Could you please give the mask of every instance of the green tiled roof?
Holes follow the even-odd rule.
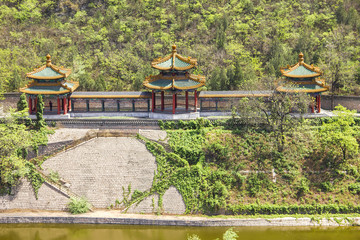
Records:
[[[175,67],[185,67],[190,66],[190,64],[181,60],[176,57],[175,58]]]
[[[33,86],[25,89],[26,91],[37,92],[53,92],[54,94],[58,92],[64,91],[68,91],[71,92],[65,88],[61,86]]]
[[[305,76],[309,75],[318,74],[317,72],[313,71],[310,70],[301,65],[300,66],[293,70],[294,71],[287,72],[287,76],[292,76],[290,75],[299,76]]]
[[[169,68],[173,66],[172,62],[173,64],[173,59],[172,58],[168,59],[168,60],[158,64],[156,65],[160,67]]]
[[[199,82],[194,81],[190,79],[185,79],[183,80],[177,80],[174,82],[175,86],[182,87],[190,87],[195,86],[199,84]]]
[[[62,76],[62,75],[55,71],[51,68],[50,67],[46,67],[46,68],[36,73],[32,74],[33,76],[42,77],[53,77]],[[65,73],[67,71],[61,71]]]
[[[159,80],[154,81],[148,84],[151,85],[158,87],[168,87],[172,86],[172,80],[159,79]]]

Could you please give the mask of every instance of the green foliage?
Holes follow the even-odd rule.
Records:
[[[250,99],[245,98],[240,101],[236,109],[238,116],[233,116],[240,118],[245,125],[259,126],[266,129],[269,133],[268,133],[274,140],[276,144],[278,152],[284,151],[284,148],[287,141],[287,138],[296,127],[300,126],[302,122],[302,115],[307,112],[308,107],[310,100],[308,96],[304,94],[273,93],[270,97],[248,100]],[[301,117],[294,117],[292,113],[298,113]]]
[[[352,126],[356,123],[353,116],[354,112],[347,109],[339,105],[334,112],[338,116],[328,120],[328,122],[324,122],[319,130],[319,140],[321,144],[321,149],[324,154],[326,154],[324,161],[328,168],[337,168],[348,160],[352,158],[358,154],[359,150],[359,146],[356,138],[355,137],[356,132]]]
[[[238,235],[232,228],[228,229],[223,235],[223,240],[234,240],[238,239],[239,236]]]
[[[35,128],[38,130],[39,130],[46,127],[47,126],[44,118],[43,117],[44,102],[43,101],[42,95],[38,95],[37,98],[37,109],[36,116],[37,120],[35,124]]]
[[[23,94],[21,94],[20,98],[17,104],[17,110],[20,111],[26,110],[28,107],[27,101],[26,100],[26,96],[24,92]]]
[[[0,85],[0,93],[13,91],[26,84],[25,73],[44,63],[46,53],[52,54],[55,65],[65,66],[73,70],[72,79],[80,82],[80,90],[94,91],[109,90],[113,91],[128,90],[139,90],[144,77],[155,73],[149,64],[152,59],[167,55],[170,51],[170,45],[175,42],[181,54],[198,58],[202,72],[207,77],[211,89],[256,89],[263,86],[267,80],[264,75],[279,76],[279,66],[296,63],[299,51],[305,52],[305,62],[317,64],[326,74],[325,78],[331,83],[336,72],[340,74],[334,85],[339,91],[354,92],[354,88],[348,88],[347,85],[358,86],[353,75],[358,60],[359,44],[356,37],[359,33],[360,23],[357,0],[324,2],[319,0],[310,3],[286,1],[279,2],[259,1],[232,1],[225,3],[212,0],[207,2],[195,1],[186,2],[182,1],[105,1],[101,4],[85,1],[51,1],[27,0],[22,2],[4,1],[0,9],[0,21],[3,26],[12,26],[12,28],[4,28],[0,40],[0,73],[3,79]],[[341,65],[337,69],[337,60]]]
[[[176,154],[182,158],[187,160],[190,165],[196,164],[200,161],[203,161],[205,157],[204,152],[201,147],[205,139],[203,136],[196,131],[190,130],[183,131],[179,130],[177,131],[169,132],[170,136],[169,145]]]
[[[296,204],[292,205],[285,205],[265,204],[261,205],[255,204],[250,204],[246,205],[236,205],[228,207],[231,208],[233,213],[241,215],[253,215],[260,214],[264,215],[287,214],[340,214],[355,213],[359,212],[360,208],[358,205],[354,206],[355,205],[331,204],[321,204],[307,205],[309,204],[300,205]]]
[[[58,172],[59,171],[50,171],[49,175],[48,176],[51,181],[55,183],[59,182],[60,178],[60,176]]]
[[[38,191],[44,182],[45,181],[43,177],[37,172],[36,168],[32,163],[28,162],[25,163],[25,164],[28,169],[28,171],[26,175],[27,178],[29,179],[34,190],[36,199],[38,198]]]
[[[250,196],[254,197],[255,196],[260,193],[262,189],[267,187],[270,183],[267,177],[264,173],[255,173],[257,174],[252,174],[248,177],[247,182],[247,186]]]
[[[159,120],[158,125],[159,123],[159,127],[163,130],[177,129],[181,129],[185,130],[187,129],[192,130],[204,128],[208,127],[215,126],[220,123],[216,122],[212,122],[208,119],[204,118],[197,118],[196,120],[182,121],[184,120],[174,121],[165,121]]]
[[[74,197],[70,198],[70,202],[68,203],[68,207],[71,214],[76,214],[87,213],[90,209],[91,206],[85,198],[72,198]]]
[[[158,208],[154,208],[157,213],[162,213],[162,196],[170,186],[176,187],[183,197],[186,207],[186,213],[219,214],[217,213],[254,215],[259,214],[310,214],[347,213],[359,211],[359,207],[351,204],[357,203],[359,172],[359,163],[356,158],[348,159],[347,164],[340,168],[327,169],[320,164],[327,155],[321,151],[320,139],[318,133],[323,125],[339,120],[327,118],[322,121],[304,121],[302,126],[294,129],[286,142],[284,150],[279,152],[273,137],[265,130],[260,127],[236,128],[229,130],[225,126],[205,127],[194,125],[194,129],[176,129],[181,127],[186,128],[190,127],[190,122],[172,122],[171,127],[177,130],[167,130],[168,136],[168,145],[164,143],[159,144],[139,136],[149,150],[156,158],[158,167],[150,190],[143,192],[134,192],[129,198],[129,205],[137,204],[146,197],[158,193],[160,197]],[[354,123],[349,125],[354,131],[358,128],[354,119]],[[165,122],[159,122],[159,126],[165,126]],[[354,137],[358,139],[360,135],[355,133]]]
[[[360,183],[353,183],[348,186],[349,191],[353,194],[359,194],[360,192]]]
[[[44,180],[36,170],[36,167],[31,163],[24,160],[27,156],[29,148],[37,149],[39,145],[46,144],[47,142],[47,135],[48,131],[37,131],[31,130],[20,120],[26,118],[27,114],[26,110],[16,112],[11,110],[9,115],[5,118],[3,123],[0,124],[0,162],[1,160],[0,169],[0,190],[4,193],[9,193],[11,189],[17,185],[22,177],[26,177],[30,180],[35,192],[37,198],[37,192]]]
[[[299,182],[295,187],[297,194],[298,197],[306,196],[305,195],[310,192],[309,184],[309,180],[305,178],[301,178]]]

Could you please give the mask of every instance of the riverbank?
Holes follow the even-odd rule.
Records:
[[[48,211],[8,211],[0,213],[0,224],[31,224],[37,223],[52,224],[108,224],[131,225],[175,226],[203,227],[260,226],[360,226],[360,216],[353,217],[339,216],[334,217],[330,216],[299,217],[299,214],[295,217],[279,217],[265,216],[250,218],[241,218],[229,216],[223,217],[214,217],[174,215],[158,215],[136,214],[124,214],[115,210],[99,210],[92,212],[83,214],[75,215],[66,212]]]

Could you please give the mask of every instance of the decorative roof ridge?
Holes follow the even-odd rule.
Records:
[[[289,77],[297,77],[301,78],[312,77],[320,76],[323,74],[321,70],[317,67],[313,66],[313,64],[310,65],[305,63],[304,60],[304,56],[302,52],[300,52],[299,57],[298,63],[297,63],[293,65],[287,65],[287,67],[280,67],[280,71],[282,74],[283,75]],[[314,74],[306,75],[298,75],[300,76],[291,75],[287,74],[290,73],[299,67],[302,66],[306,68],[306,69],[310,71],[315,72]]]
[[[58,79],[67,77],[71,73],[71,69],[65,68],[61,66],[62,67],[58,67],[52,64],[51,61],[51,57],[48,53],[46,56],[47,60],[45,65],[33,70],[32,72],[26,73],[26,75],[28,78],[39,79]],[[42,77],[32,75],[35,74],[43,70],[48,67],[49,67],[54,71],[61,75],[62,76],[48,77]],[[61,72],[61,70],[66,72],[65,73]]]
[[[197,59],[189,57],[184,57],[177,53],[176,47],[175,43],[173,46],[172,44],[172,52],[171,54],[167,56],[162,58],[160,57],[155,59],[151,62],[151,66],[154,68],[161,70],[187,70],[197,66]],[[191,65],[190,66],[182,67],[176,67],[175,64],[175,58],[177,58],[182,61],[187,63]],[[172,63],[171,67],[162,67],[156,66],[159,64],[169,60],[170,59],[172,59]]]

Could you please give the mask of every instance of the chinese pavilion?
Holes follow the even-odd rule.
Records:
[[[38,110],[36,109],[37,103],[37,95],[41,95],[45,96],[50,100],[49,103],[50,111],[52,111],[53,105],[51,99],[56,99],[57,105],[57,114],[61,114],[62,111],[64,115],[69,111],[71,111],[71,101],[70,97],[72,92],[75,91],[79,84],[78,82],[68,81],[66,79],[69,75],[71,73],[71,69],[67,69],[63,67],[57,67],[51,63],[51,57],[49,54],[45,57],[47,58],[46,65],[39,68],[35,69],[31,72],[26,74],[26,77],[30,80],[28,84],[24,87],[20,88],[20,92],[26,93],[28,97],[29,110],[29,114],[35,113]]]
[[[205,76],[191,74],[187,71],[197,66],[197,60],[190,57],[184,57],[178,54],[176,49],[176,45],[173,45],[171,54],[163,58],[159,58],[152,61],[151,66],[156,69],[161,70],[160,74],[153,76],[151,75],[145,78],[143,85],[152,90],[152,104],[151,111],[156,112],[156,92],[161,92],[161,112],[164,112],[165,107],[164,92],[168,92],[172,94],[172,113],[174,115],[178,106],[177,99],[177,95],[183,91],[185,91],[185,110],[189,111],[189,99],[188,92],[194,92],[194,111],[197,112],[197,89],[205,85]]]
[[[321,93],[329,90],[329,87],[325,83],[325,79],[321,78],[322,74],[321,70],[313,65],[309,65],[304,62],[304,57],[303,53],[299,53],[299,62],[291,66],[281,67],[280,70],[285,79],[284,81],[280,83],[276,89],[276,91],[281,92],[302,92],[307,93],[311,96],[315,98],[315,103],[318,114],[320,112],[321,104]],[[314,105],[311,105],[312,112],[314,112]]]

